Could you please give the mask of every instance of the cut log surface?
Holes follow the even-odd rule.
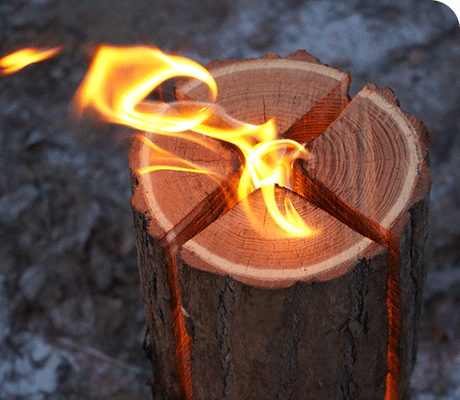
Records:
[[[416,355],[416,329],[420,312],[425,271],[424,257],[430,181],[427,164],[429,136],[422,123],[399,108],[395,95],[388,89],[379,89],[371,82],[352,99],[348,98],[349,74],[321,64],[304,51],[283,59],[271,53],[261,59],[216,61],[207,66],[217,82],[219,93],[216,103],[231,117],[252,124],[261,124],[274,117],[279,136],[305,143],[312,159],[299,166],[299,177],[305,175],[315,188],[324,189],[326,200],[317,195],[311,197],[296,188],[296,182],[289,188],[277,187],[276,193],[280,208],[288,195],[308,226],[319,231],[316,235],[305,238],[286,237],[268,214],[260,190],[252,192],[248,201],[256,216],[257,226],[251,225],[241,203],[228,190],[226,202],[222,200],[222,184],[237,181],[241,162],[236,151],[215,139],[205,139],[212,148],[179,138],[144,134],[163,149],[219,173],[219,180],[203,174],[163,170],[141,175],[138,170],[155,162],[143,141],[134,139],[130,152],[130,167],[133,193],[132,197],[143,299],[146,309],[153,367],[153,391],[157,398],[179,399],[185,397],[175,358],[176,346],[167,273],[169,260],[165,247],[177,243],[177,274],[182,311],[191,341],[190,373],[194,399],[380,399],[395,400],[408,398],[410,377]],[[205,84],[192,80],[178,86],[177,99],[209,100]],[[397,395],[388,392],[389,350],[392,335],[397,339],[395,349],[400,365],[394,375]],[[214,217],[200,220],[201,228],[187,231],[188,224],[197,219],[204,208]],[[398,269],[396,278],[389,277],[390,251],[397,252]],[[395,299],[398,316],[391,314],[391,295]],[[390,238],[396,238],[393,248],[389,243]]]

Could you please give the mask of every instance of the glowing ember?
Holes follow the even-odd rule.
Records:
[[[4,57],[0,59],[0,74],[5,75],[12,74],[20,70],[33,63],[39,62],[54,56],[63,50],[64,46],[62,45],[51,49],[47,49],[25,48]]]
[[[289,188],[291,166],[296,158],[308,159],[309,155],[302,145],[292,140],[280,140],[273,119],[262,125],[251,125],[231,118],[219,107],[214,104],[189,101],[170,103],[146,100],[147,96],[156,88],[169,79],[177,77],[191,77],[203,82],[209,87],[211,103],[217,98],[217,84],[208,71],[200,65],[186,58],[166,55],[157,49],[142,47],[117,48],[103,46],[98,50],[90,69],[75,98],[80,115],[86,107],[97,111],[106,121],[126,125],[140,130],[157,134],[185,138],[209,147],[210,144],[187,132],[191,131],[237,145],[244,157],[244,167],[238,189],[238,196],[241,200],[249,217],[253,218],[246,197],[260,187],[268,210],[274,220],[288,236],[309,236],[315,233],[305,223],[295,209],[290,199],[286,197],[284,211],[280,210],[275,201],[275,184]],[[147,139],[144,139],[157,161],[164,160],[164,164],[142,169],[139,173],[145,173],[161,169],[169,169],[198,172],[213,175],[213,172],[168,153]]]

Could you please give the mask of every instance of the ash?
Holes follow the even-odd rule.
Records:
[[[0,3],[0,47],[2,56],[24,46],[67,45],[64,54],[29,67],[16,74],[0,78],[0,399],[149,399],[150,366],[142,351],[145,325],[138,280],[131,212],[129,202],[128,149],[132,132],[118,127],[74,120],[69,104],[88,67],[95,44],[153,44],[164,50],[179,53],[203,63],[213,59],[258,57],[272,51],[283,57],[303,48],[331,66],[352,72],[352,97],[369,81],[393,88],[404,110],[414,113],[423,120],[433,134],[431,153],[432,193],[429,247],[429,266],[418,358],[413,377],[413,400],[460,399],[460,78],[460,25],[453,12],[444,4],[428,0],[390,0],[371,2],[361,0],[341,1],[201,0],[194,2],[179,1],[115,0],[23,0]]]

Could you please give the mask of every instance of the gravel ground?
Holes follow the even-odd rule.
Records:
[[[7,54],[24,46],[65,44],[66,49],[61,55],[0,79],[0,399],[150,399],[147,383],[151,369],[142,351],[145,321],[140,295],[129,198],[130,194],[127,160],[130,132],[123,128],[75,120],[70,109],[72,96],[84,76],[96,43],[148,44],[184,55],[203,63],[215,59],[257,57],[273,50],[283,57],[303,48],[329,65],[352,72],[352,96],[368,81],[394,89],[403,109],[421,118],[433,134],[431,153],[433,179],[429,247],[429,266],[418,359],[413,378],[413,400],[460,399],[460,33],[458,20],[446,5],[428,0],[331,1],[275,0],[199,0],[193,3],[182,0],[20,0],[0,2],[0,55]]]

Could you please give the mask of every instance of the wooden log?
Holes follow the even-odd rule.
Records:
[[[308,163],[296,162],[291,187],[275,189],[280,206],[287,195],[308,225],[320,231],[310,238],[287,238],[269,217],[259,189],[248,197],[259,225],[251,226],[235,192],[241,164],[237,152],[216,140],[208,139],[214,150],[176,138],[146,136],[165,149],[220,173],[222,185],[204,174],[161,170],[141,175],[138,170],[152,163],[149,146],[135,138],[129,153],[133,195],[132,199],[142,291],[151,345],[150,353],[153,366],[152,388],[155,399],[378,399],[395,400],[408,398],[410,378],[416,355],[416,330],[420,314],[425,273],[425,245],[430,181],[427,165],[429,135],[420,121],[401,110],[392,91],[369,84],[350,101],[348,94],[350,75],[324,65],[303,51],[283,59],[271,53],[261,59],[216,61],[207,66],[217,81],[219,92],[217,102],[231,117],[257,125],[275,117],[279,134],[305,144],[312,156]],[[178,88],[177,99],[207,100],[207,89],[197,81],[187,81]],[[180,321],[184,321],[184,335],[180,335]]]

